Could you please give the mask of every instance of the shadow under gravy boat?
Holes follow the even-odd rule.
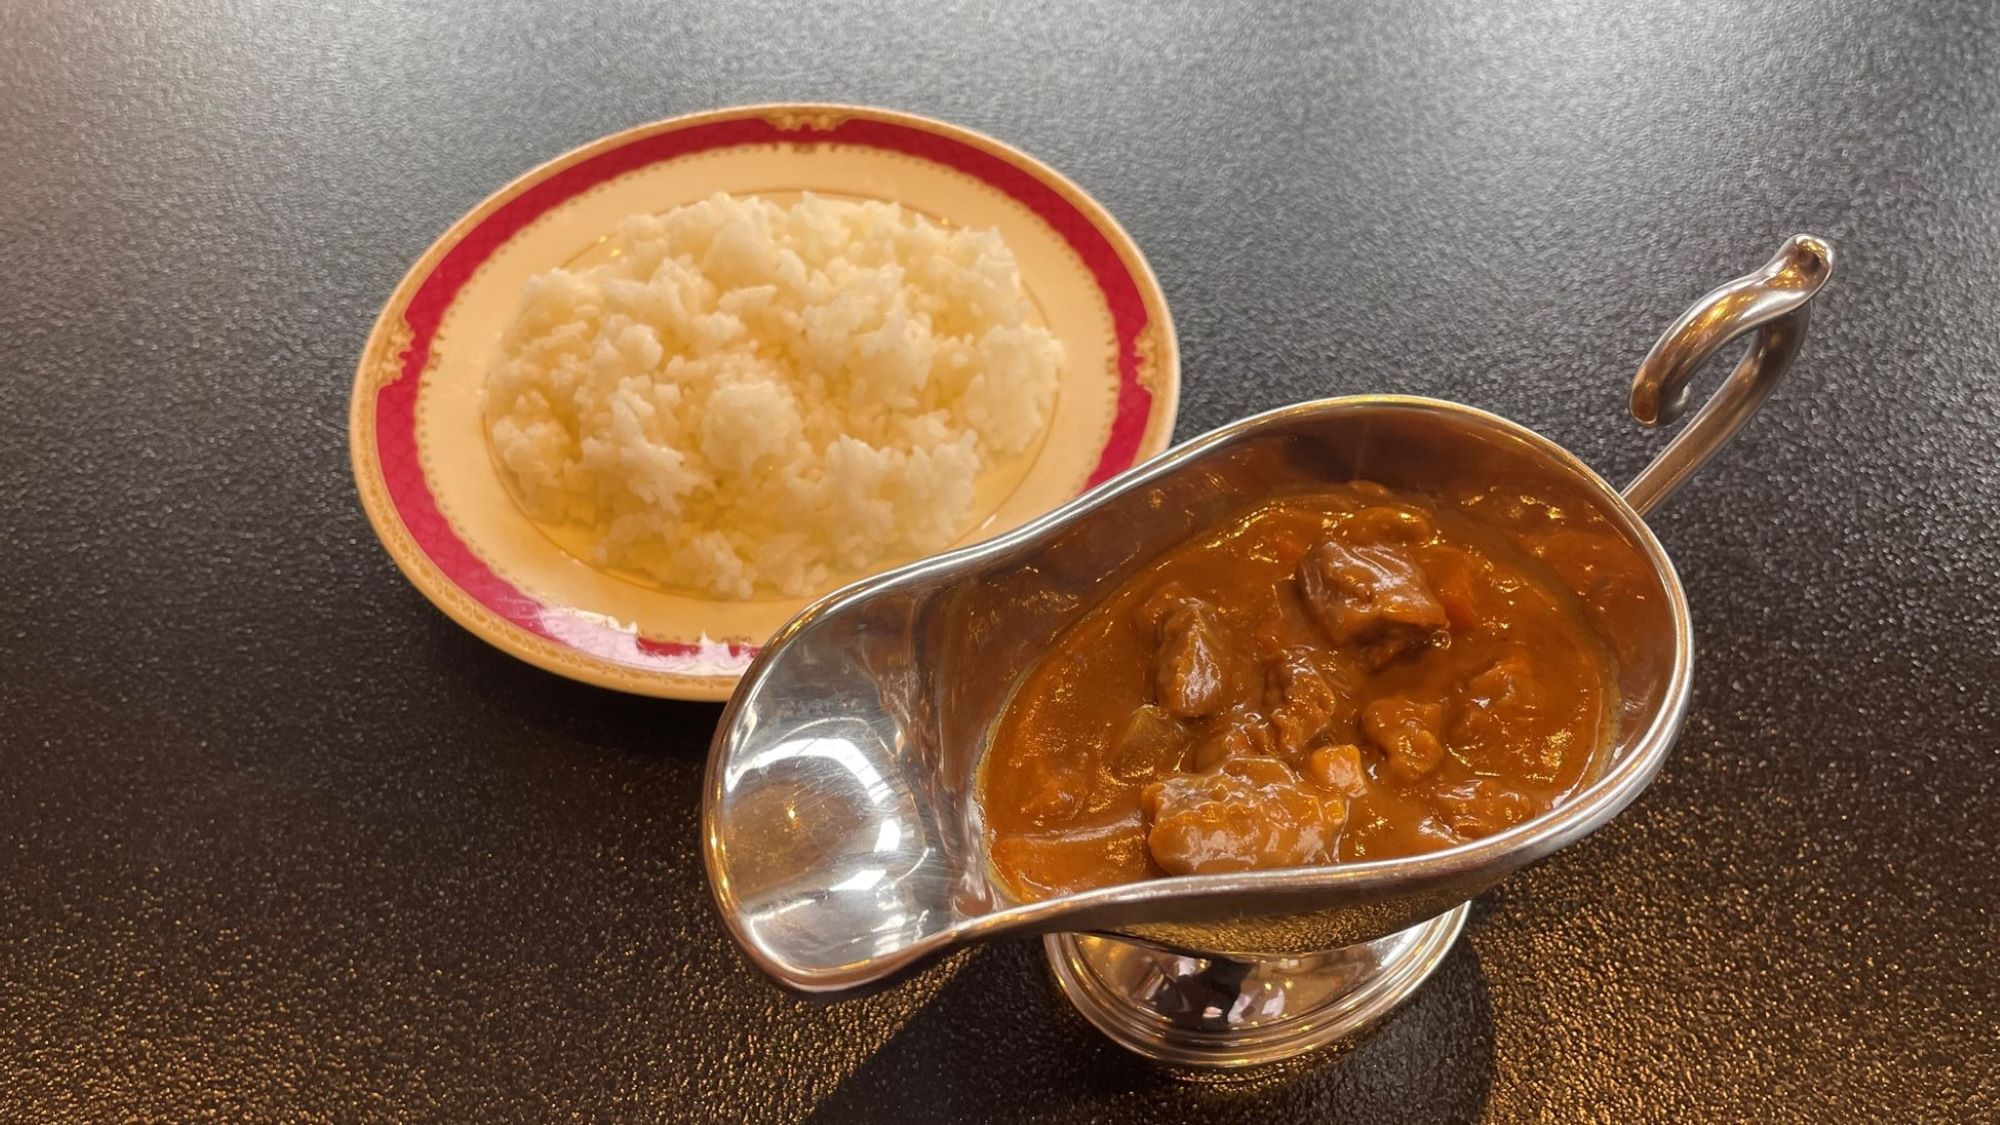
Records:
[[[1714,396],[1622,494],[1561,446],[1524,427],[1464,405],[1415,397],[1363,395],[1293,405],[1237,422],[1176,447],[1013,533],[854,583],[810,606],[779,631],[744,675],[715,733],[704,796],[705,861],[722,918],[753,964],[789,989],[826,996],[867,992],[957,946],[1009,935],[1042,933],[1059,984],[1087,1019],[1125,1046],[1165,1063],[1228,1068],[1275,1061],[1359,1032],[1416,991],[1458,937],[1470,898],[1606,823],[1650,782],[1678,731],[1691,693],[1689,609],[1673,565],[1642,519],[1699,468],[1755,411],[1800,348],[1810,301],[1832,272],[1832,248],[1820,238],[1795,236],[1765,266],[1708,294],[1663,333],[1632,382],[1631,411],[1642,424],[1663,425],[1682,414],[1689,376],[1720,347],[1753,330],[1751,348]],[[1359,478],[1426,494],[1488,480],[1522,482],[1542,500],[1593,512],[1642,560],[1650,581],[1607,641],[1618,660],[1620,707],[1600,774],[1551,811],[1499,834],[1410,858],[1156,879],[1018,903],[990,871],[977,779],[991,730],[1022,675],[1079,614],[1168,549],[1273,493]]]

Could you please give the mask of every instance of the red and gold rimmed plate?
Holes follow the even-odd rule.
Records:
[[[579,530],[540,526],[521,512],[493,464],[480,411],[487,369],[528,278],[550,268],[595,265],[618,221],[631,213],[660,213],[719,192],[782,198],[805,192],[848,198],[893,200],[947,224],[996,228],[1014,251],[1036,313],[1066,348],[1062,379],[1046,435],[1028,454],[988,470],[975,497],[979,520],[959,545],[1010,530],[1163,449],[1170,439],[1178,394],[1178,350],[1163,294],[1137,247],[1106,211],[1074,184],[1035,160],[990,138],[937,121],[890,111],[830,105],[772,105],[701,113],[627,130],[551,160],[483,201],[426,251],[401,282],[376,322],[358,365],[350,411],[350,451],[360,497],[377,534],[407,578],[454,620],[499,648],[551,671],[614,689],[680,699],[723,700],[765,638],[806,603],[800,599],[722,600],[667,588],[589,562]]]

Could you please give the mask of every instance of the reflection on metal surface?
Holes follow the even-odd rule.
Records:
[[[869,953],[893,950],[924,925],[929,911],[906,896],[906,882],[931,856],[905,774],[883,768],[897,756],[871,725],[829,717],[800,724],[787,736],[731,765],[724,778],[746,811],[723,838],[744,860],[731,873],[736,889],[759,904],[744,915],[744,926],[767,942],[822,944],[814,929],[831,910],[857,927]]]
[[[1418,985],[1458,932],[1464,901],[1602,825],[1647,786],[1679,729],[1691,684],[1690,620],[1675,569],[1637,510],[1665,495],[1749,414],[1796,347],[1804,305],[1831,259],[1824,242],[1796,238],[1766,271],[1726,288],[1671,329],[1641,374],[1650,396],[1665,405],[1701,358],[1740,332],[1762,325],[1766,335],[1723,392],[1635,484],[1629,501],[1563,448],[1520,426],[1463,405],[1411,397],[1363,396],[1300,404],[1236,423],[1179,447],[1005,537],[867,579],[818,601],[780,630],[746,674],[715,733],[704,800],[705,858],[721,914],[751,961],[781,984],[807,993],[864,991],[953,946],[1012,933],[1091,933],[1052,944],[1071,996],[1135,1037],[1183,988],[1212,987],[1218,966],[1251,964],[1244,979],[1318,991],[1308,1023],[1334,1037],[1376,1018]],[[1621,716],[1603,775],[1563,805],[1514,829],[1437,852],[1393,860],[1152,880],[1017,904],[989,877],[975,789],[988,731],[1021,674],[1087,605],[1171,546],[1270,493],[1359,477],[1422,493],[1493,481],[1519,483],[1545,504],[1597,519],[1632,553],[1640,584],[1619,624]],[[1224,1036],[1270,1027],[1262,1046],[1209,1051],[1210,1061],[1274,1059],[1326,1040],[1290,1018],[1306,1009],[1230,1001]],[[1148,1039],[1154,1054],[1176,1049],[1164,1030]],[[1158,968],[1160,979],[1126,971],[1136,964]]]

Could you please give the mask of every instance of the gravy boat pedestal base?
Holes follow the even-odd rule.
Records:
[[[1204,1069],[1240,1069],[1282,1061],[1361,1034],[1418,990],[1444,959],[1465,927],[1468,902],[1426,922],[1382,938],[1318,954],[1250,959],[1191,956],[1113,937],[1063,933],[1044,936],[1045,951],[1060,989],[1088,1022],[1123,1047],[1166,1065]]]

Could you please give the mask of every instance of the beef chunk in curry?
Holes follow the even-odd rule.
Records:
[[[1158,638],[1154,660],[1155,694],[1158,705],[1170,714],[1184,719],[1198,719],[1217,713],[1228,704],[1234,683],[1228,664],[1230,641],[1225,638],[1217,609],[1200,599],[1171,592],[1168,599],[1147,617],[1155,618]]]

